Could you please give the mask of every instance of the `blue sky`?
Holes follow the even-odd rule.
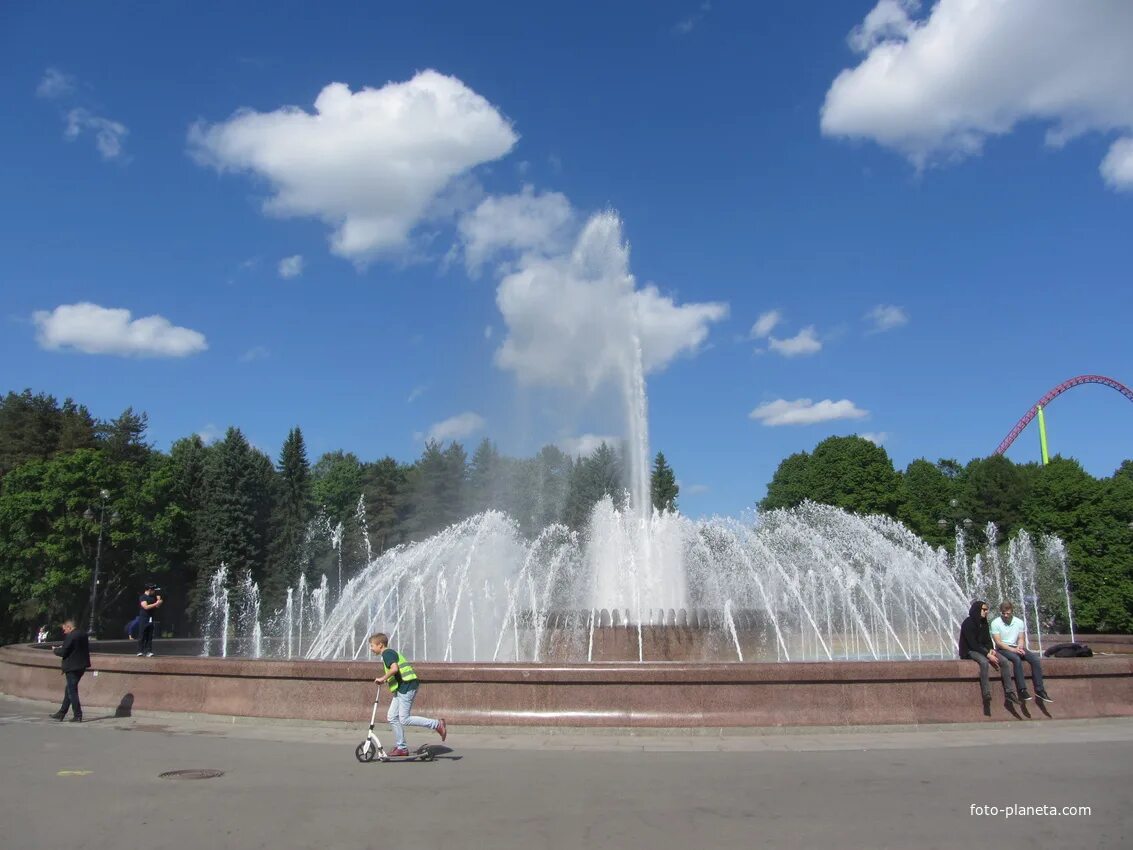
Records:
[[[6,4],[0,14],[1,88],[8,128],[0,143],[1,388],[72,396],[106,419],[131,405],[150,414],[150,438],[161,448],[192,432],[214,437],[233,424],[274,457],[290,427],[302,426],[313,459],[331,448],[412,461],[429,433],[474,445],[488,435],[507,453],[527,456],[549,441],[573,448],[626,429],[617,390],[628,339],[640,339],[648,380],[650,441],[677,469],[686,514],[738,513],[761,497],[780,459],[834,434],[871,433],[902,468],[915,458],[986,456],[1044,391],[1077,374],[1098,373],[1133,384],[1129,271],[1133,257],[1133,61],[1133,7],[1123,0],[987,4],[842,1],[804,4],[657,2],[558,5],[433,3],[120,4]],[[1133,406],[1110,388],[1086,385],[1058,398],[1047,413],[1051,447],[1102,477],[1129,456]],[[1008,453],[1019,462],[1038,458],[1033,425]]]

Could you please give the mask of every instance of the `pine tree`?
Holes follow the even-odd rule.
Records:
[[[679,489],[674,472],[665,459],[663,453],[658,452],[655,458],[651,478],[651,500],[655,510],[674,512],[677,508],[677,497],[679,493]]]
[[[287,587],[296,585],[299,576],[306,568],[309,555],[305,550],[305,542],[308,526],[313,515],[311,471],[301,430],[296,426],[289,433],[281,449],[277,467],[278,497],[272,519],[271,555],[265,578],[264,594],[267,600],[277,603],[283,598]]]

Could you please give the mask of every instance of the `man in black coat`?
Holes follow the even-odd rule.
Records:
[[[61,667],[66,678],[65,693],[60,710],[50,716],[59,721],[64,720],[69,709],[73,708],[72,722],[82,722],[82,710],[79,698],[78,685],[85,671],[91,667],[88,635],[84,632],[77,630],[72,620],[67,620],[62,625],[64,640],[61,646],[54,649],[54,653],[62,658]]]
[[[968,616],[961,624],[958,648],[960,658],[978,661],[984,714],[990,715],[991,692],[989,682],[989,665],[995,667],[1000,674],[1007,701],[1014,704],[1019,702],[1010,684],[1010,671],[1007,665],[1001,664],[998,656],[994,649],[987,617],[989,606],[984,600],[975,600],[971,605]]]

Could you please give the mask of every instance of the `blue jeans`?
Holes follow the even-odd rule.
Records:
[[[65,672],[65,694],[59,712],[60,715],[66,715],[68,711],[73,708],[73,716],[78,717],[82,717],[82,709],[79,698],[78,688],[79,682],[85,671],[81,670]]]
[[[1035,692],[1040,693],[1044,692],[1043,676],[1041,666],[1041,656],[1037,653],[1028,649],[1023,651],[1025,655],[1021,656],[1013,651],[997,651],[1005,667],[1009,664],[1013,672],[1017,688],[1021,692],[1026,690],[1026,684],[1023,666],[1025,660],[1030,665],[1032,680]]]
[[[411,711],[418,689],[415,688],[401,693],[393,693],[387,716],[387,720],[396,738],[395,747],[407,749],[404,726],[416,726],[436,730],[438,726],[438,721],[434,719],[412,716]]]

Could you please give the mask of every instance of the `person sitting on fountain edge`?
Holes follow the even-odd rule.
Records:
[[[959,658],[975,660],[980,666],[980,680],[984,714],[990,715],[991,694],[989,680],[989,665],[996,667],[999,671],[1008,703],[1018,703],[1019,701],[1010,685],[1008,665],[1002,664],[994,648],[987,619],[989,608],[988,603],[982,600],[974,600],[970,608],[968,617],[962,622],[959,639]]]
[[[991,622],[990,629],[998,654],[1006,667],[1010,666],[1013,671],[1019,697],[1026,702],[1032,698],[1027,690],[1023,667],[1024,660],[1030,665],[1035,694],[1043,702],[1054,702],[1044,689],[1040,655],[1028,649],[1026,645],[1026,626],[1022,618],[1013,618],[1013,604],[1009,601],[1003,601],[1000,606],[1000,615]]]
[[[409,756],[404,727],[408,725],[428,728],[438,732],[443,743],[447,736],[446,721],[442,718],[436,720],[412,715],[411,710],[420,686],[420,680],[407,659],[399,652],[390,648],[388,636],[382,632],[371,635],[369,642],[371,652],[381,658],[385,675],[374,680],[377,684],[385,683],[391,692],[391,702],[387,715],[387,720],[396,738],[394,749],[388,754],[392,757]]]

